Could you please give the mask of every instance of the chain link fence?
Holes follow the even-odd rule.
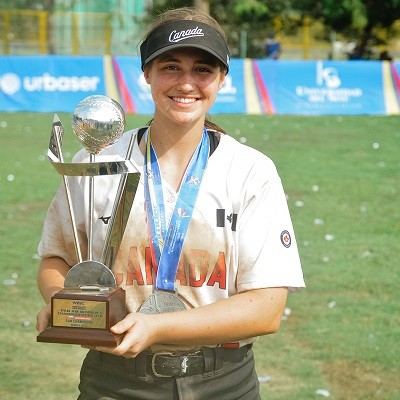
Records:
[[[122,23],[110,13],[57,12],[50,14],[45,11],[25,10],[0,10],[0,54],[26,55],[31,54],[97,55],[138,55],[137,45],[141,32],[139,24],[134,22],[139,20],[139,16],[129,16],[130,24]],[[306,17],[301,20],[293,20],[276,18],[271,25],[272,29],[266,30],[251,29],[228,33],[231,49],[234,57],[249,58],[261,58],[266,56],[265,47],[269,36],[273,36],[279,42],[280,48],[279,58],[288,60],[327,59],[341,60],[348,59],[350,54],[355,54],[362,41],[362,37],[343,37],[328,31],[320,21]],[[373,32],[372,38],[363,44],[363,59],[380,59],[384,53],[393,59],[400,58],[400,19],[389,29],[379,29]]]

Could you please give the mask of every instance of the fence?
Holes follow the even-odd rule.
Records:
[[[130,24],[122,23],[110,13],[78,12],[61,12],[49,13],[45,11],[27,10],[0,10],[0,25],[1,39],[0,53],[21,55],[42,54],[85,55],[137,54],[134,37],[137,38],[139,26]],[[131,14],[130,21],[134,20],[135,16]]]
[[[26,10],[10,11],[4,10],[0,12],[0,31],[2,35],[1,39],[3,44],[2,48],[4,54],[33,53],[37,52],[41,54],[47,53],[47,13],[42,11]]]
[[[120,16],[116,17],[111,13],[77,12],[61,12],[49,13],[45,11],[27,10],[0,10],[0,54],[15,54],[19,55],[42,54],[87,55],[137,55],[137,43],[140,36],[140,27],[135,21],[139,20],[140,15],[131,15],[121,24]],[[281,59],[331,59],[338,60],[347,58],[347,54],[355,47],[355,41],[349,40],[339,40],[333,35],[327,39],[323,31],[325,27],[318,21],[307,17],[301,20],[291,21],[276,18],[272,25],[277,37],[281,44],[282,50]],[[265,32],[261,32],[256,29],[248,29],[235,34],[235,39],[233,33],[229,43],[234,57],[247,58],[260,58],[264,57]],[[400,58],[400,28],[396,35],[385,38],[389,52],[394,58]],[[378,54],[382,50],[381,46],[375,46],[372,50],[373,58],[378,58]],[[287,24],[296,25],[296,30],[287,35]]]

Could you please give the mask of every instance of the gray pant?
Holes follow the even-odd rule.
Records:
[[[255,371],[253,351],[249,349],[246,355],[239,360],[233,362],[224,360],[218,370],[184,377],[175,377],[169,378],[157,377],[147,372],[145,378],[141,377],[137,378],[138,360],[128,359],[90,350],[87,355],[81,368],[81,380],[79,386],[80,394],[77,400],[256,400],[260,400],[258,379]]]

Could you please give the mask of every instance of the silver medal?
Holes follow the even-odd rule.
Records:
[[[176,291],[174,292],[155,290],[143,304],[139,307],[138,312],[146,314],[156,314],[165,313],[183,310],[186,310],[187,308],[184,303],[180,300]]]

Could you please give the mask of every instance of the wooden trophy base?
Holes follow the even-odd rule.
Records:
[[[121,341],[124,335],[116,335],[111,332],[110,328],[126,316],[125,291],[119,287],[104,290],[64,289],[55,294],[51,300],[51,326],[47,328],[37,336],[37,342],[58,343],[113,347],[117,346]]]
[[[89,329],[85,328],[75,328],[53,327],[48,327],[37,336],[37,342],[58,343],[69,344],[105,346],[106,347],[115,347],[120,344],[124,335],[115,335],[110,331]]]

